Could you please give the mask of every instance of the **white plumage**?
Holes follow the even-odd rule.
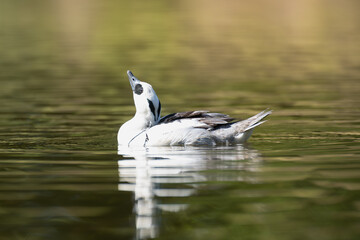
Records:
[[[165,116],[160,119],[161,107],[160,102],[155,92],[150,84],[140,81],[129,71],[127,72],[132,89],[136,112],[135,116],[120,127],[117,138],[119,147],[124,146],[145,146],[182,145],[207,145],[226,144],[243,143],[250,137],[254,128],[263,123],[262,119],[271,113],[271,111],[265,110],[245,120],[239,121],[235,121],[227,115],[216,113],[210,113],[207,111],[196,111],[176,113]]]

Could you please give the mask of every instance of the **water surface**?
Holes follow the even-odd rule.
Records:
[[[134,2],[130,1],[65,1],[2,1],[0,9],[0,230],[3,239],[148,239],[358,239],[360,235],[359,220],[360,200],[359,123],[360,41],[358,1],[326,1],[318,0],[273,2],[262,0],[249,2],[229,1]],[[247,145],[211,148],[199,147],[155,148],[139,151],[117,151],[116,134],[120,125],[132,117],[134,110],[130,88],[126,75],[129,68],[141,80],[152,83],[162,103],[163,115],[178,111],[201,109],[225,113],[239,119],[248,117],[268,107],[274,110],[268,122],[257,128]]]

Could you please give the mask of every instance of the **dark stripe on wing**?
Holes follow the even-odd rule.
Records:
[[[158,124],[169,123],[177,120],[186,119],[195,119],[205,124],[200,128],[210,129],[225,125],[231,123],[234,119],[232,118],[227,115],[219,113],[210,113],[207,111],[199,110],[201,111],[196,111],[182,112],[170,114],[160,119]]]

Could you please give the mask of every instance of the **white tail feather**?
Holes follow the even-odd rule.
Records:
[[[234,138],[235,142],[241,143],[245,141],[251,136],[252,132],[253,129],[258,126],[267,121],[262,119],[266,118],[265,117],[272,113],[272,111],[270,110],[265,110],[245,120],[234,123],[231,124],[231,127],[218,129],[213,132],[214,136],[221,140],[225,139],[229,139],[230,140]]]
[[[258,126],[267,121],[268,120],[264,120],[264,121],[257,122],[257,123],[252,125],[245,129],[245,132]]]
[[[245,128],[244,132],[254,128],[259,125],[265,122],[267,120],[261,121],[261,120],[272,113],[272,110],[267,110],[267,109],[243,121],[247,123],[247,127]]]

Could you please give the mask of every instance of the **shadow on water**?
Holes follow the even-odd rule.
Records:
[[[221,182],[225,181],[240,182],[257,182],[256,178],[249,177],[249,178],[239,175],[234,176],[224,173],[211,176],[204,174],[208,171],[224,171],[228,170],[237,171],[258,171],[261,166],[262,159],[259,152],[242,145],[236,145],[238,146],[210,148],[212,147],[154,147],[146,149],[142,148],[126,148],[120,149],[118,153],[124,157],[118,161],[119,171],[119,183],[118,187],[119,191],[129,191],[134,192],[134,212],[136,220],[136,239],[145,239],[157,237],[161,223],[160,212],[178,212],[186,209],[188,205],[183,203],[182,199],[195,195],[198,189],[205,183],[210,181]],[[161,199],[171,198],[178,199],[178,202],[164,203]]]

